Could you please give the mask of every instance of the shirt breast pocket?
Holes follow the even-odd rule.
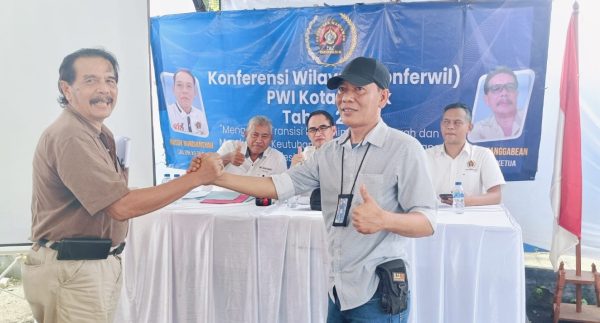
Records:
[[[479,194],[479,192],[471,192],[470,189],[472,188],[479,187],[480,183],[480,172],[478,168],[466,168],[463,172],[462,180],[463,188],[465,189],[465,193],[470,195],[471,194]]]
[[[358,203],[363,203],[362,197],[360,193],[360,187],[364,184],[369,195],[373,198],[379,203],[383,189],[383,174],[360,174],[357,180],[356,186],[354,192],[354,198]]]
[[[479,172],[479,167],[468,167],[463,170],[463,174],[466,176],[477,176],[477,175]]]

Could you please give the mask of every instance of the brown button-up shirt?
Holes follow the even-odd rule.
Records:
[[[42,238],[53,241],[75,237],[87,237],[110,238],[114,247],[122,242],[127,234],[128,222],[115,220],[103,211],[107,207],[128,193],[126,176],[119,165],[115,166],[115,161],[100,137],[101,133],[108,139],[109,147],[114,147],[114,138],[109,129],[103,125],[100,132],[69,106],[42,134],[37,146],[33,161],[32,214],[32,233],[31,240],[35,242]]]

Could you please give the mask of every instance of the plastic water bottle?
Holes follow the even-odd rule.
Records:
[[[294,209],[295,208],[298,206],[298,196],[292,196],[287,200],[287,204],[288,208]]]
[[[163,178],[161,182],[161,184],[167,183],[167,182],[171,180],[171,175],[167,173],[166,172],[163,176]]]
[[[462,186],[462,182],[456,181],[454,189],[452,193],[453,201],[453,208],[455,212],[456,213],[460,214],[464,213],[465,204],[464,199],[464,191]]]

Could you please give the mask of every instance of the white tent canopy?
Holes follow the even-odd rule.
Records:
[[[4,185],[0,200],[0,244],[26,243],[30,231],[31,163],[35,146],[42,130],[57,117],[60,109],[56,102],[57,92],[58,65],[64,55],[82,47],[104,47],[115,53],[121,65],[120,93],[116,112],[106,121],[116,134],[130,137],[132,145],[130,184],[136,188],[153,184],[152,151],[154,147],[157,164],[161,160],[159,127],[154,128],[154,146],[152,142],[151,115],[151,102],[156,99],[151,93],[150,66],[147,13],[153,16],[194,11],[193,1],[189,0],[151,0],[147,2],[126,2],[115,0],[106,0],[102,4],[62,0],[49,3],[37,1],[9,0],[4,2],[0,17],[3,27],[0,31],[7,49],[0,52],[0,64],[6,76],[0,80],[0,86],[3,90],[5,118],[0,133],[4,139],[0,141],[0,148],[3,154],[0,166],[4,171]],[[554,0],[552,11],[545,98],[538,172],[535,181],[509,182],[503,190],[504,202],[522,226],[525,242],[546,249],[550,247],[553,217],[549,196],[559,99],[560,76],[567,26],[573,2],[568,0]],[[600,29],[600,20],[595,18],[595,13],[600,11],[600,3],[595,0],[579,0],[580,77],[584,190],[583,203],[583,255],[600,259],[600,217],[595,215],[593,202],[600,194],[600,121],[600,98],[595,93],[600,77],[600,50],[592,33]],[[309,6],[322,3],[314,1],[224,0],[221,5],[223,10],[292,6]],[[328,5],[350,4],[347,0],[326,1]],[[147,121],[132,123],[131,120]]]

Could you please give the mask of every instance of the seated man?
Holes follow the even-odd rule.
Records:
[[[225,171],[231,173],[240,175],[261,176],[268,176],[283,173],[287,168],[286,160],[283,154],[279,151],[270,147],[272,140],[272,123],[266,116],[256,116],[251,118],[244,133],[247,142],[229,140],[224,142],[217,152],[221,157],[225,166]]]
[[[307,122],[307,133],[312,145],[307,147],[303,151],[301,146],[298,147],[298,153],[293,156],[291,161],[292,167],[311,158],[315,151],[321,147],[324,144],[332,140],[336,132],[336,127],[332,116],[327,111],[321,110],[317,110],[310,113]]]
[[[466,140],[467,134],[472,128],[470,108],[461,103],[454,103],[445,107],[440,129],[445,143],[427,149],[428,164],[432,177],[435,190],[437,194],[450,194],[456,181],[461,181],[465,192],[465,202],[466,206],[497,204],[501,203],[501,187],[505,182],[497,161],[491,151],[487,148],[469,144]],[[442,203],[452,204],[452,197],[442,199]]]

